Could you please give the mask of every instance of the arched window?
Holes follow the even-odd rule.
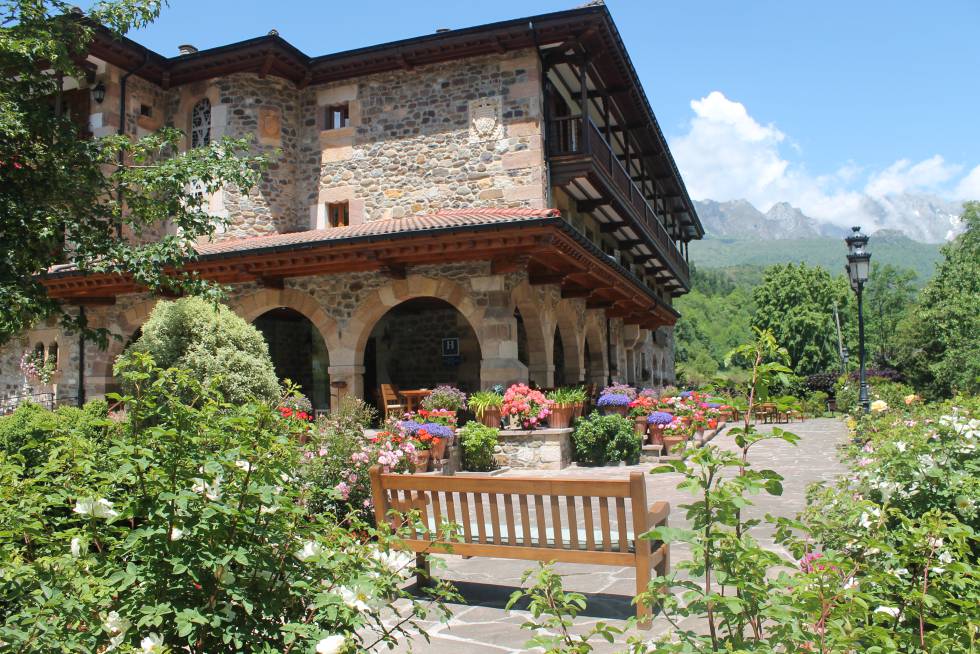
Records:
[[[203,98],[193,106],[191,117],[191,147],[194,148],[206,146],[210,144],[211,132],[211,103],[207,98]]]
[[[57,370],[58,366],[59,347],[57,342],[52,342],[48,347],[47,361],[51,361]]]

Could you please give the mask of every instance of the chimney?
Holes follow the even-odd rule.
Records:
[[[178,51],[181,56],[185,55],[189,55],[198,52],[198,50],[195,46],[188,44],[183,44],[178,46]]]

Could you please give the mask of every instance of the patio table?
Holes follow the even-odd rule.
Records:
[[[432,391],[428,389],[416,389],[412,390],[399,390],[398,393],[404,400],[407,412],[414,412],[424,398],[431,394]]]

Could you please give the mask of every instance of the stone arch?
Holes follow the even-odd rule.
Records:
[[[231,306],[234,312],[251,324],[260,316],[271,310],[279,308],[288,308],[296,311],[304,316],[316,327],[326,344],[329,354],[333,356],[334,351],[340,348],[339,330],[336,321],[325,312],[315,297],[308,293],[297,289],[287,288],[283,289],[262,289],[243,297]]]
[[[336,354],[331,350],[330,377],[345,385],[342,393],[364,398],[364,356],[368,341],[375,325],[389,310],[406,301],[418,298],[433,297],[446,302],[460,312],[475,332],[483,359],[492,358],[495,353],[492,341],[504,340],[495,331],[499,326],[496,321],[488,324],[484,319],[486,310],[480,307],[462,286],[449,279],[409,275],[405,280],[394,280],[368,294],[347,322],[340,337]],[[499,352],[505,345],[497,343],[497,353],[516,360],[516,322],[511,314],[510,319],[509,350],[505,353]],[[484,377],[481,364],[481,384]]]
[[[528,374],[530,381],[542,387],[550,387],[554,385],[553,339],[549,337],[554,333],[555,326],[553,317],[547,306],[540,297],[534,297],[533,290],[526,281],[513,289],[511,296],[512,302],[520,314],[527,335],[528,355]]]
[[[105,350],[86,348],[86,354],[91,357],[92,373],[86,377],[86,386],[91,396],[102,396],[109,392],[118,391],[117,381],[113,373],[114,364],[118,357],[131,342],[134,334],[141,328],[160,299],[156,297],[148,297],[135,303],[116,317],[108,327],[111,335]]]

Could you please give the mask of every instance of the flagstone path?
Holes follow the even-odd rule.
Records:
[[[518,588],[524,571],[535,566],[534,562],[486,558],[463,559],[458,556],[441,556],[433,568],[435,576],[452,581],[464,602],[451,605],[453,616],[448,623],[423,622],[432,641],[427,644],[421,635],[400,645],[396,652],[420,651],[428,654],[509,653],[527,651],[524,646],[531,633],[519,627],[528,615],[526,611],[504,609],[511,593]],[[804,507],[806,488],[813,482],[831,480],[845,470],[837,458],[836,448],[847,436],[845,426],[837,419],[813,419],[806,422],[780,426],[800,436],[801,440],[797,447],[778,441],[759,443],[749,454],[754,467],[774,469],[784,476],[784,492],[780,497],[758,496],[750,512],[761,517],[767,514],[793,516]],[[598,620],[620,626],[635,612],[630,603],[635,589],[634,569],[576,564],[556,564],[556,570],[564,576],[564,589],[584,593],[588,607],[576,621],[576,630],[586,630]],[[679,506],[691,498],[675,489],[680,475],[648,475],[647,492],[649,501],[665,500],[671,503],[671,525],[684,526],[686,522]],[[579,468],[534,473],[543,476],[569,477],[622,478],[634,470],[649,471],[650,465],[625,467]],[[671,626],[660,617],[648,632],[631,632],[648,639],[668,631]],[[628,633],[612,644],[596,641],[596,652],[621,652]],[[762,526],[752,534],[766,547],[781,551],[768,532]],[[725,431],[713,441],[717,446],[735,449],[734,439]],[[690,556],[684,547],[674,546],[671,553],[672,564]]]

